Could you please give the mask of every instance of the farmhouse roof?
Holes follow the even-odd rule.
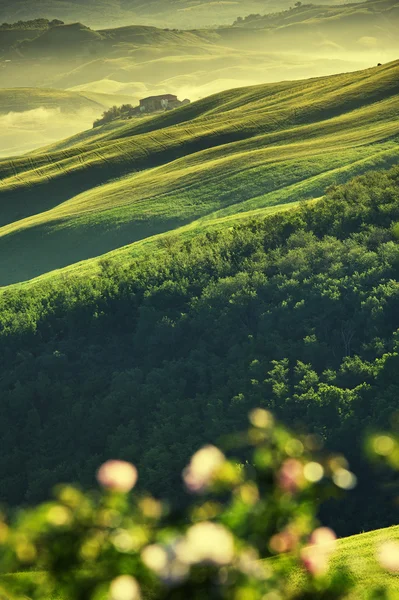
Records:
[[[144,102],[157,99],[174,100],[178,99],[176,95],[168,94],[162,94],[164,95],[151,96],[140,100],[140,102]]]

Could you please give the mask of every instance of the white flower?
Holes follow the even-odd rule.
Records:
[[[380,546],[377,553],[377,557],[380,564],[384,569],[393,573],[399,573],[399,541],[387,541]]]
[[[234,540],[232,534],[225,528],[221,525],[209,522],[201,522],[194,525],[188,530],[184,539],[177,545],[176,552],[179,559],[185,564],[209,563],[221,566],[230,564],[234,557]]]
[[[193,455],[189,465],[183,472],[183,479],[188,490],[192,492],[203,492],[210,484],[214,475],[219,468],[225,461],[225,457],[221,451],[214,446],[209,445],[203,448]]]
[[[122,575],[113,580],[110,586],[110,594],[109,596],[110,600],[141,600],[141,595],[139,586],[136,580],[132,577],[128,575]]]

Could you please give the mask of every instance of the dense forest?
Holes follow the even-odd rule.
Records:
[[[241,428],[252,406],[268,407],[293,428],[318,433],[329,449],[346,453],[360,482],[343,505],[331,500],[324,517],[342,535],[393,523],[395,484],[385,475],[382,487],[370,486],[370,469],[362,464],[364,433],[369,428],[392,427],[392,416],[398,405],[399,333],[399,167],[386,172],[372,172],[341,186],[330,188],[323,199],[271,217],[204,234],[186,242],[170,241],[155,252],[121,264],[104,258],[100,277],[60,276],[2,290],[0,297],[0,376],[1,503],[30,503],[42,499],[56,481],[76,481],[91,486],[97,465],[110,456],[135,462],[139,469],[141,486],[181,502],[180,472],[191,453],[204,443],[217,441],[227,433]]]

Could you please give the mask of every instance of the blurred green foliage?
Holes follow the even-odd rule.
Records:
[[[312,445],[310,436],[293,437],[286,429],[275,423],[271,413],[261,409],[251,411],[249,431],[231,437],[230,446],[252,449],[245,465],[239,463],[230,450],[228,458],[214,446],[204,447],[193,456],[183,475],[187,487],[194,495],[186,511],[172,512],[166,504],[146,495],[129,493],[136,480],[135,468],[127,462],[107,461],[98,472],[97,477],[105,491],[86,494],[71,486],[58,486],[55,501],[17,513],[10,527],[3,521],[0,526],[0,565],[3,572],[38,571],[37,576],[2,579],[8,593],[42,599],[58,593],[63,599],[80,600],[107,598],[114,600],[138,600],[142,597],[152,599],[189,600],[259,600],[267,598],[343,598],[352,586],[350,575],[344,567],[337,574],[329,571],[330,556],[335,552],[336,541],[335,532],[317,525],[316,505],[337,486],[337,475],[344,467],[335,457],[312,458],[309,449]],[[296,565],[301,565],[308,575],[301,589],[292,594],[288,592],[289,572]],[[263,563],[258,559],[284,554],[284,559]]]

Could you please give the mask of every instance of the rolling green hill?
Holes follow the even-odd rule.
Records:
[[[369,66],[397,56],[377,50],[357,55],[336,52],[330,56],[319,52],[318,48],[308,48],[313,54],[298,55],[293,47],[285,47],[283,52],[277,52],[275,45],[264,33],[236,28],[214,31],[209,30],[181,31],[134,26],[94,31],[78,23],[46,29],[30,39],[17,43],[7,42],[7,34],[17,35],[14,29],[10,31],[0,30],[0,83],[0,87],[44,87],[85,90],[107,93],[129,94],[138,99],[147,95],[170,92],[194,100],[212,93],[237,86],[274,81],[283,78],[301,78],[314,75],[325,75]],[[23,30],[19,34],[23,40],[25,36]]]
[[[399,63],[395,62],[374,69],[324,78],[231,90],[145,121],[132,121],[94,130],[29,156],[0,162],[0,284],[5,285],[30,278],[165,232],[192,225],[297,201],[322,196],[329,185],[345,180],[372,167],[383,167],[396,163],[399,155]]]
[[[243,38],[251,28],[255,35],[255,39],[262,35],[266,42],[272,43],[277,51],[282,51],[294,44],[298,52],[308,52],[313,48],[322,53],[346,50],[361,53],[374,52],[383,54],[393,48],[398,49],[397,34],[399,23],[399,0],[367,0],[360,3],[349,3],[338,5],[325,5],[304,3],[279,13],[260,15],[250,15],[245,18],[239,18],[234,24],[234,28],[227,28],[223,33],[227,39],[237,28],[242,30]]]

